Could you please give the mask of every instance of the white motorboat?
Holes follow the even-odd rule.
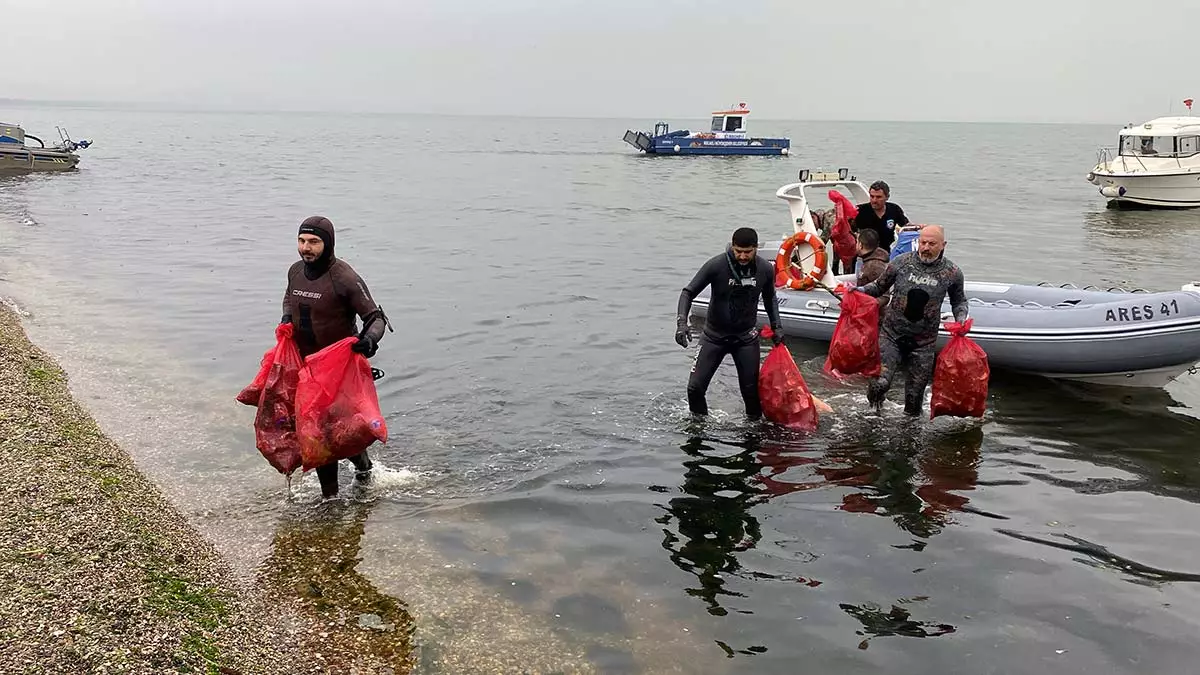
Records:
[[[971,280],[978,272],[970,271],[964,287],[974,325],[969,336],[986,351],[992,368],[1059,379],[1135,387],[1161,388],[1184,373],[1196,372],[1200,356],[1200,284],[1188,284],[1177,290],[1152,291],[1088,287],[1014,284]],[[788,203],[794,230],[795,248],[784,248],[783,243],[764,242],[762,248],[768,263],[775,265],[781,258],[805,276],[832,290],[842,281],[855,281],[855,274],[833,275],[830,271],[832,256],[808,252],[813,245],[825,252],[810,207],[812,197],[820,198],[834,188],[854,199],[866,199],[867,188],[842,170],[837,174],[813,174],[801,171],[801,182],[781,186],[775,195]],[[786,336],[830,342],[840,313],[840,303],[836,296],[814,284],[806,290],[778,287],[776,293],[781,323]],[[703,317],[709,311],[709,288],[694,299],[691,313]],[[953,321],[948,298],[943,304],[943,321]],[[944,346],[950,335],[943,329],[939,331],[938,348]],[[765,325],[767,317],[760,303],[758,320]]]
[[[1088,173],[1087,180],[1098,187],[1101,195],[1117,206],[1132,204],[1150,207],[1174,207],[1189,208],[1200,207],[1200,118],[1190,116],[1158,117],[1137,126],[1130,125],[1120,130],[1117,148],[1100,148],[1096,166]],[[1186,102],[1190,113],[1190,98]]]

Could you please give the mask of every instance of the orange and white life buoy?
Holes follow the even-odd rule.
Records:
[[[805,291],[811,289],[824,276],[827,262],[827,252],[824,244],[818,236],[810,232],[802,231],[795,234],[782,243],[775,261],[776,276],[774,284],[778,287],[785,287],[795,290]],[[814,259],[811,269],[807,273],[801,274],[794,273],[791,258],[794,249],[801,243],[807,244],[813,251]]]

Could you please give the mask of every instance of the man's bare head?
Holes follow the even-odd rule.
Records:
[[[921,228],[918,240],[918,255],[921,260],[925,262],[933,262],[943,253],[946,243],[944,229],[938,225],[927,225]]]

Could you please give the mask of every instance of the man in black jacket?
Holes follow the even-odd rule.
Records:
[[[896,229],[908,225],[909,220],[900,206],[889,201],[890,189],[887,183],[881,180],[873,183],[869,189],[869,203],[857,205],[857,213],[852,229],[856,233],[864,229],[874,229],[879,235],[879,246],[889,253],[896,236]]]
[[[707,415],[706,391],[725,355],[732,355],[738,373],[739,385],[747,414],[752,420],[761,417],[762,412],[758,392],[758,379],[760,363],[759,334],[757,327],[757,307],[761,298],[774,334],[773,341],[777,345],[783,342],[775,291],[773,265],[758,256],[758,235],[752,228],[740,228],[733,233],[731,244],[725,251],[706,262],[691,281],[683,288],[678,300],[676,342],[686,349],[691,338],[687,320],[693,298],[707,286],[711,286],[709,306],[698,353],[689,378],[687,389],[689,408],[694,415]]]

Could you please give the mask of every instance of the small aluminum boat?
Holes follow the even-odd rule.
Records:
[[[57,127],[61,140],[59,144],[49,147],[38,137],[27,133],[18,125],[0,122],[0,173],[14,173],[40,171],[67,171],[76,168],[80,159],[75,152],[90,146],[91,142],[87,140],[73,141],[65,130]],[[26,143],[26,139],[37,141],[38,147],[30,146]]]

